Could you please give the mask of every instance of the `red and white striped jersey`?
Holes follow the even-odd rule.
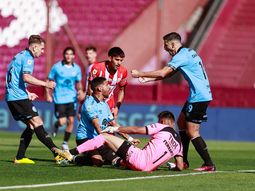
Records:
[[[106,101],[108,104],[111,110],[113,109],[115,105],[114,98],[114,91],[117,86],[122,87],[127,85],[127,70],[124,66],[120,65],[120,66],[115,73],[111,74],[110,72],[109,74],[108,68],[107,70],[109,64],[107,61],[96,64],[94,64],[91,69],[89,76],[89,81],[91,81],[96,77],[103,77],[107,79],[108,83],[110,86],[110,93],[109,97]]]

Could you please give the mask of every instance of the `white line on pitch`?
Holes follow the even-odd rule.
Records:
[[[132,180],[136,180],[155,179],[162,178],[175,177],[188,176],[192,176],[204,174],[223,173],[244,173],[249,172],[247,173],[254,172],[255,172],[255,170],[237,170],[235,171],[224,171],[206,172],[197,172],[182,174],[181,174],[161,175],[140,177],[121,178],[111,179],[107,179],[89,180],[75,181],[61,182],[42,184],[26,185],[8,186],[4,186],[0,187],[0,190],[19,189],[28,188],[51,187],[54,186],[68,185],[79,184],[93,183],[108,182],[129,181]]]

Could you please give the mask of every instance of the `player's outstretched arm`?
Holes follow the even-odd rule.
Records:
[[[43,81],[38,79],[34,77],[30,74],[23,74],[23,78],[24,82],[28,83],[29,84],[40,86],[42,86],[52,89],[54,89],[56,85],[56,83],[52,81]]]
[[[118,131],[122,133],[133,134],[146,134],[146,129],[145,127],[133,126],[128,126],[124,127],[120,127],[119,126]]]
[[[159,70],[152,71],[146,72],[144,72],[136,70],[132,70],[131,73],[132,77],[135,78],[143,77],[150,78],[155,78],[157,80],[163,79],[170,75],[170,73],[174,71],[171,67],[165,66],[165,67]]]

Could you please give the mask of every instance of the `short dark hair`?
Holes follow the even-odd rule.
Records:
[[[29,38],[28,43],[29,45],[34,44],[38,44],[45,43],[45,40],[39,35],[31,35]]]
[[[92,51],[97,52],[97,48],[93,46],[87,46],[85,49],[85,51],[94,50]]]
[[[119,47],[112,47],[108,52],[108,56],[115,57],[119,57],[124,58],[125,56],[125,54],[123,50]]]
[[[171,120],[175,121],[175,118],[173,113],[169,111],[163,111],[158,114],[158,118],[159,120],[163,118],[169,118]]]
[[[71,50],[75,56],[75,49],[72,47],[66,47],[63,52],[63,57],[65,55],[67,51]]]
[[[98,77],[94,78],[91,82],[91,88],[93,92],[95,92],[97,87],[102,84],[106,81],[106,78],[102,77]]]
[[[163,40],[169,41],[174,40],[179,40],[177,41],[181,42],[181,37],[178,33],[174,32],[173,32],[166,34],[163,38]]]

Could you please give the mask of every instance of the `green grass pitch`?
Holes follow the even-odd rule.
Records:
[[[14,190],[59,191],[76,191],[83,190],[88,191],[93,190],[98,191],[102,190],[117,191],[161,191],[165,190],[170,191],[182,190],[195,191],[209,191],[213,190],[226,191],[230,191],[255,190],[255,143],[249,142],[233,142],[207,141],[210,152],[217,166],[217,173],[207,173],[203,174],[192,171],[192,169],[198,167],[203,163],[195,151],[192,145],[190,146],[189,159],[191,166],[189,170],[185,170],[181,172],[177,172],[169,171],[164,164],[156,171],[152,173],[140,172],[114,168],[110,166],[105,166],[100,168],[84,166],[81,167],[72,165],[62,166],[55,164],[52,154],[38,141],[35,135],[27,151],[27,157],[35,160],[36,165],[14,165],[12,161],[16,153],[18,145],[20,133],[13,133],[0,131],[0,190]],[[63,135],[58,135],[54,142],[60,146]],[[70,142],[70,147],[75,146],[74,138]]]

